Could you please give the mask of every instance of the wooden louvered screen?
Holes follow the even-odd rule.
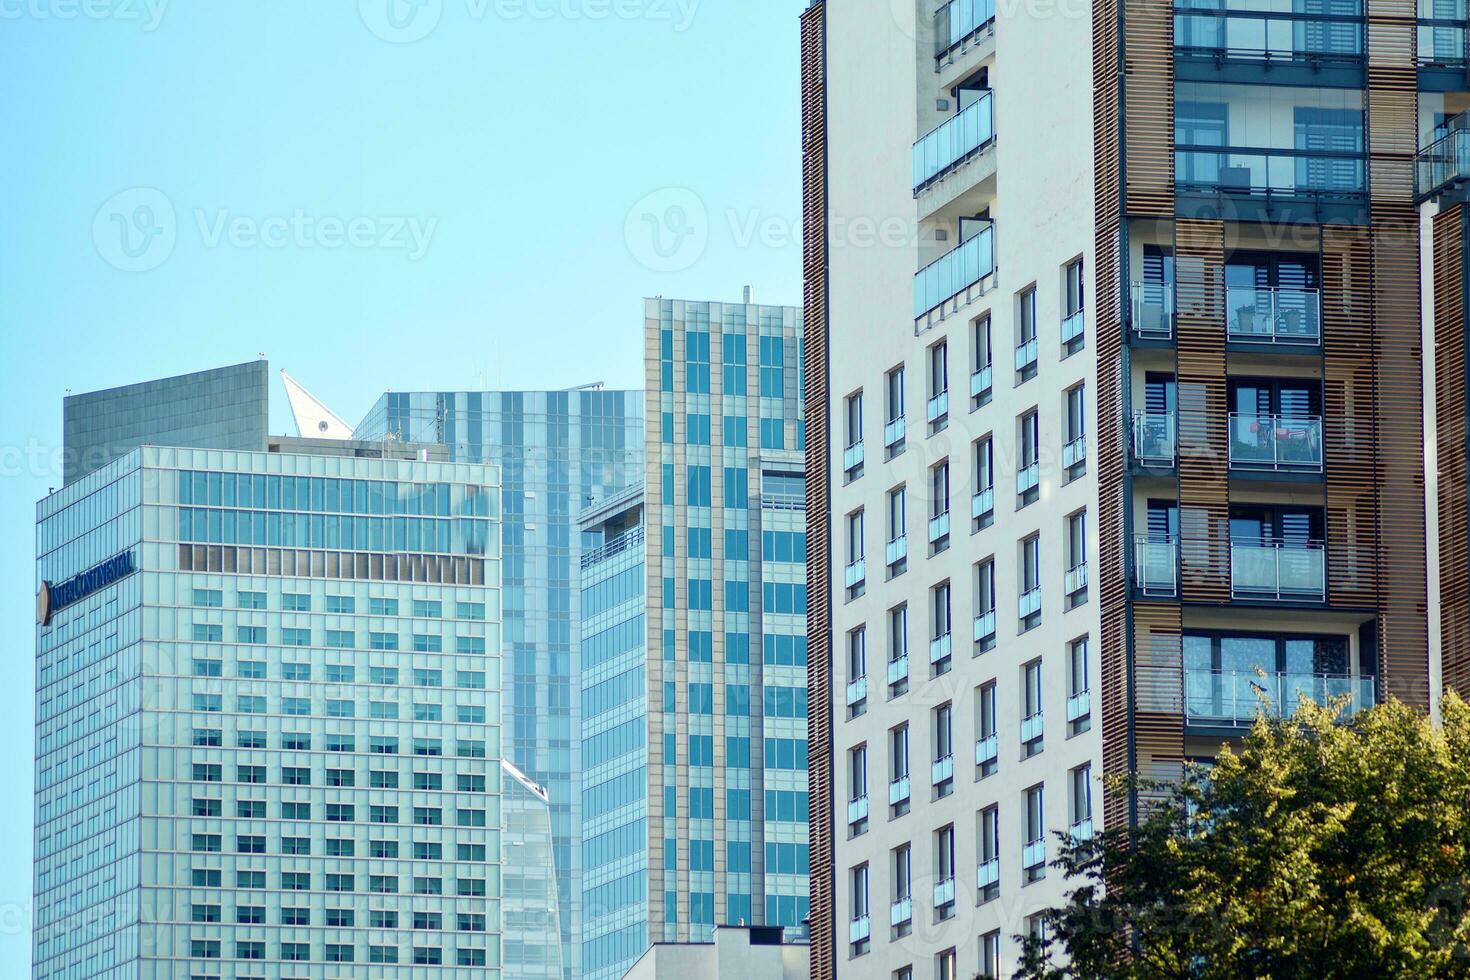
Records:
[[[1181,219],[1176,222],[1176,311],[1178,368],[1179,524],[1182,600],[1197,602],[1227,602],[1230,594],[1228,518],[1229,490],[1224,302],[1224,226],[1222,221]]]
[[[1135,662],[1135,739],[1141,767],[1144,756],[1182,758],[1184,752],[1183,729],[1182,611],[1178,603],[1137,603],[1133,610]]]
[[[1126,129],[1127,169],[1126,208],[1128,215],[1172,218],[1175,212],[1174,137],[1174,61],[1172,5],[1154,0],[1124,0],[1126,60]],[[1094,8],[1094,35],[1117,31],[1115,24],[1105,32],[1098,21],[1098,9]],[[1110,21],[1116,21],[1116,6],[1109,7],[1103,15]],[[1114,79],[1105,79],[1102,84],[1115,85]],[[1098,84],[1095,56],[1094,77]]]
[[[1413,194],[1413,159],[1418,142],[1415,2],[1411,0],[1369,0],[1367,90],[1370,217],[1374,299],[1373,304],[1374,371],[1378,396],[1378,536],[1383,574],[1379,576],[1379,651],[1383,690],[1410,704],[1427,709],[1429,700],[1426,519],[1424,496],[1422,337],[1419,286],[1419,222]]]
[[[1361,226],[1325,226],[1321,232],[1323,365],[1324,375],[1324,461],[1326,477],[1328,600],[1334,605],[1372,609],[1377,603],[1379,574],[1378,497],[1376,482],[1378,399],[1373,367],[1372,280],[1368,229]]]
[[[834,850],[833,696],[831,627],[830,434],[828,397],[827,138],[825,58],[826,31],[825,6],[816,2],[801,17],[802,147],[804,211],[804,327],[808,564],[808,743],[810,810],[810,963],[813,980],[834,980],[836,973],[836,924]]]
[[[1093,104],[1094,114],[1096,323],[1098,371],[1096,401],[1098,421],[1099,563],[1101,710],[1104,773],[1124,776],[1132,771],[1130,728],[1132,682],[1129,674],[1128,627],[1129,604],[1126,578],[1125,417],[1124,298],[1128,276],[1121,251],[1122,207],[1117,8],[1113,0],[1093,0]],[[1108,794],[1102,803],[1105,826],[1127,826],[1133,812],[1128,796]]]
[[[1467,469],[1467,436],[1466,331],[1467,327],[1466,224],[1470,211],[1462,203],[1437,214],[1433,224],[1435,359],[1435,394],[1437,411],[1438,521],[1441,627],[1444,684],[1465,696],[1470,696],[1470,505]]]

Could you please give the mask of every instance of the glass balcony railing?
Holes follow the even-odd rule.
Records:
[[[1028,842],[1024,845],[1022,859],[1023,867],[1029,870],[1046,864],[1046,842],[1044,837]]]
[[[984,521],[994,514],[994,490],[993,485],[975,492],[972,496],[972,519]]]
[[[890,779],[889,790],[889,805],[896,805],[909,799],[911,794],[911,786],[909,774],[905,774]]]
[[[891,902],[890,909],[890,924],[896,926],[911,921],[912,917],[912,897],[905,897]]]
[[[1231,341],[1269,344],[1284,343],[1317,345],[1321,337],[1319,293],[1308,289],[1226,286],[1226,313],[1228,337]]]
[[[869,801],[867,795],[863,794],[849,801],[848,810],[848,820],[850,824],[859,822],[868,818],[869,810]]]
[[[954,778],[954,761],[951,753],[931,762],[931,781],[933,785],[938,786]]]
[[[868,915],[864,914],[854,917],[850,920],[849,937],[851,943],[858,943],[869,939],[871,935],[871,923]]]
[[[1038,359],[1038,340],[1034,336],[1027,340],[1023,341],[1015,347],[1015,371],[1022,372],[1035,367]]]
[[[909,675],[909,661],[906,653],[888,662],[886,672],[886,680],[889,685],[897,684],[907,680]]]
[[[1173,335],[1174,313],[1174,292],[1172,283],[1152,282],[1134,282],[1131,288],[1131,331],[1137,338],[1145,340],[1170,340]]]
[[[1299,705],[1299,694],[1322,705],[1345,696],[1348,714],[1372,707],[1377,699],[1373,677],[1319,673],[1258,673],[1254,671],[1218,671],[1187,667],[1184,672],[1184,694],[1186,718],[1191,723],[1221,726],[1250,726],[1263,711],[1270,715],[1291,717]]]
[[[1023,620],[1040,612],[1042,596],[1040,587],[1036,587],[1023,592],[1018,599],[1018,618]]]
[[[1230,417],[1229,461],[1232,469],[1242,469],[1309,472],[1319,472],[1323,469],[1322,419],[1315,417],[1298,417],[1258,414],[1232,413]]]
[[[954,50],[964,44],[982,29],[993,22],[995,18],[994,0],[952,0],[940,6],[935,16],[935,59],[944,59]]]
[[[941,880],[935,885],[933,890],[934,904],[937,909],[955,903],[955,879],[951,876]]]
[[[1134,414],[1132,434],[1132,448],[1134,460],[1142,466],[1174,467],[1177,457],[1177,422],[1175,414],[1171,412],[1150,413],[1141,411]]]
[[[846,690],[846,704],[850,707],[863,703],[867,696],[867,677],[858,677],[848,683]]]
[[[1082,464],[1086,461],[1086,435],[1079,435],[1064,444],[1062,454],[1062,464],[1064,468],[1069,470]]]
[[[912,152],[913,190],[917,193],[951,173],[990,143],[994,136],[993,123],[993,94],[987,90],[974,102],[924,136],[914,144]]]
[[[1074,596],[1084,591],[1088,584],[1088,565],[1083,561],[1064,572],[1064,591],[1067,596]]]
[[[996,734],[992,733],[976,740],[976,766],[985,766],[998,761],[998,738]]]
[[[1175,152],[1176,186],[1184,193],[1224,194],[1286,198],[1330,199],[1357,202],[1365,196],[1365,160],[1363,154],[1277,148],[1226,148],[1179,144]]]
[[[845,569],[845,588],[852,589],[864,583],[866,575],[865,559],[860,557],[849,563]]]
[[[1024,494],[1039,486],[1039,462],[1031,462],[1017,471],[1016,482],[1017,494]]]
[[[980,863],[977,868],[977,888],[983,890],[998,883],[999,879],[999,859],[993,857]]]
[[[1085,328],[1085,314],[1083,310],[1078,310],[1065,316],[1061,323],[1061,342],[1064,347],[1081,337]]]
[[[1325,551],[1321,542],[1304,542],[1288,544],[1269,542],[1243,542],[1231,541],[1230,547],[1232,597],[1320,601],[1325,597]]]
[[[931,639],[929,648],[930,654],[930,664],[936,664],[945,660],[951,656],[952,646],[952,634],[947,632],[942,635]]]
[[[948,391],[944,390],[935,394],[926,401],[926,422],[933,423],[948,416]]]
[[[907,544],[907,536],[904,534],[888,542],[885,547],[885,565],[892,566],[905,559],[908,553]]]
[[[865,460],[864,442],[859,441],[844,449],[843,464],[845,472],[851,472],[864,464]]]
[[[917,273],[914,280],[914,316],[918,318],[939,307],[950,299],[976,284],[995,271],[994,236],[994,224],[987,224],[981,231]]]
[[[930,518],[927,529],[928,539],[929,544],[937,544],[950,534],[950,514],[947,510]]]
[[[971,373],[971,398],[978,398],[992,391],[992,365],[988,363]]]
[[[996,617],[995,610],[991,609],[975,617],[973,625],[973,642],[984,644],[994,639],[996,635]]]
[[[885,422],[884,433],[884,448],[891,448],[904,440],[906,435],[906,424],[903,416]]]
[[[1418,153],[1415,159],[1416,192],[1420,198],[1425,198],[1470,179],[1470,128],[1451,128]]]
[[[1252,10],[1193,9],[1190,4],[1175,8],[1175,49],[1181,55],[1273,63],[1293,63],[1362,62],[1364,50],[1364,25],[1361,17]]]
[[[1134,585],[1143,595],[1172,597],[1177,594],[1178,582],[1178,541],[1172,538],[1162,538],[1142,535],[1135,538],[1134,551]]]

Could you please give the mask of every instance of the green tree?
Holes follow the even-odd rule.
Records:
[[[1074,884],[1064,906],[1044,913],[1046,942],[1025,939],[1024,980],[1173,980],[1470,977],[1470,705],[1449,693],[1437,728],[1422,714],[1394,700],[1342,720],[1342,704],[1324,708],[1303,700],[1290,720],[1262,716],[1236,749],[1225,748],[1212,766],[1190,766],[1181,784],[1152,787],[1163,802],[1145,810],[1136,829],[1110,829],[1086,841],[1064,837],[1055,866]],[[1128,783],[1114,783],[1109,792],[1127,791]]]

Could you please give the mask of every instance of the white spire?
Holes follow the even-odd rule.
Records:
[[[282,369],[280,373],[298,432],[299,437],[345,440],[349,440],[354,436],[352,428]]]

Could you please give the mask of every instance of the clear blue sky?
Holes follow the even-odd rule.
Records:
[[[800,302],[797,0],[189,0],[3,0],[0,5],[0,113],[5,179],[0,192],[0,522],[0,618],[10,639],[0,666],[0,731],[4,796],[0,819],[0,977],[28,976],[32,878],[34,502],[60,481],[61,400],[66,390],[85,391],[268,356],[355,423],[383,390],[562,387],[598,380],[626,387],[640,382],[642,296],[736,299],[749,282],[762,302]]]

